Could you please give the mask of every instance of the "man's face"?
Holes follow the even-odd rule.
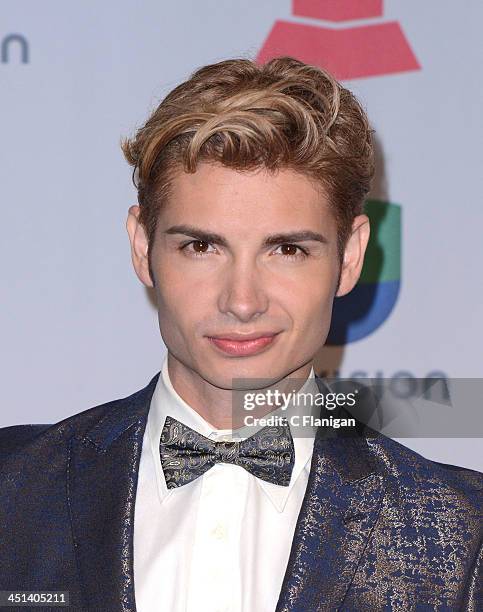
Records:
[[[275,382],[306,368],[325,341],[330,325],[332,306],[340,271],[341,279],[339,294],[348,292],[356,281],[350,262],[341,271],[337,249],[337,227],[327,201],[306,177],[287,169],[271,174],[266,171],[240,172],[215,164],[202,163],[194,174],[180,173],[174,178],[169,201],[161,211],[151,255],[161,334],[171,356],[182,366],[218,388],[232,388],[232,378],[263,378]],[[145,237],[141,227],[132,220],[130,235],[133,246],[133,259],[138,275],[147,286],[151,286],[145,255]],[[138,207],[132,207],[133,217],[137,217]]]

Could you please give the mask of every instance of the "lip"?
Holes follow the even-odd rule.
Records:
[[[208,336],[209,338],[227,340],[240,341],[244,341],[257,339],[263,337],[269,337],[277,335],[280,332],[276,332],[265,330],[262,331],[249,333],[233,332],[229,333],[219,334]]]
[[[249,356],[257,354],[272,345],[279,332],[258,332],[250,334],[231,334],[212,336],[207,336],[208,340],[219,349],[226,354],[234,356]]]

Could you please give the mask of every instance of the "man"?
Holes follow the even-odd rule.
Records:
[[[259,428],[250,436],[235,435],[234,390],[264,392],[293,378],[301,381],[296,390],[314,394],[328,389],[313,373],[313,358],[327,337],[334,297],[348,293],[359,279],[370,229],[362,207],[374,170],[371,130],[361,105],[330,74],[290,58],[278,58],[261,67],[248,60],[231,60],[204,67],[168,95],[133,139],[123,142],[124,154],[134,167],[139,204],[129,209],[127,225],[135,271],[143,284],[155,290],[161,334],[169,353],[160,373],[134,395],[98,406],[51,426],[18,426],[2,430],[0,589],[12,591],[67,591],[74,609],[118,611],[234,610],[244,612],[338,610],[481,610],[481,474],[433,462],[358,424],[339,436],[321,427],[301,436],[286,419],[273,427]]]

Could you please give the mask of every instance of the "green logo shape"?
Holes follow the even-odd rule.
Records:
[[[371,232],[359,284],[364,284],[400,280],[401,276],[401,205],[377,200],[367,200],[364,209],[370,220]]]

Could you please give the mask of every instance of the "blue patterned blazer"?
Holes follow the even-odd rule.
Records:
[[[309,478],[276,611],[281,612],[413,610],[418,611],[483,611],[482,588],[482,473],[433,462],[382,435],[368,436],[364,427],[357,435],[316,438]],[[126,612],[136,610],[133,576],[133,532],[135,499],[141,447],[151,399],[159,372],[146,387],[126,398],[100,405],[51,425],[22,425],[0,429],[0,590],[47,591],[69,591],[71,610]]]

